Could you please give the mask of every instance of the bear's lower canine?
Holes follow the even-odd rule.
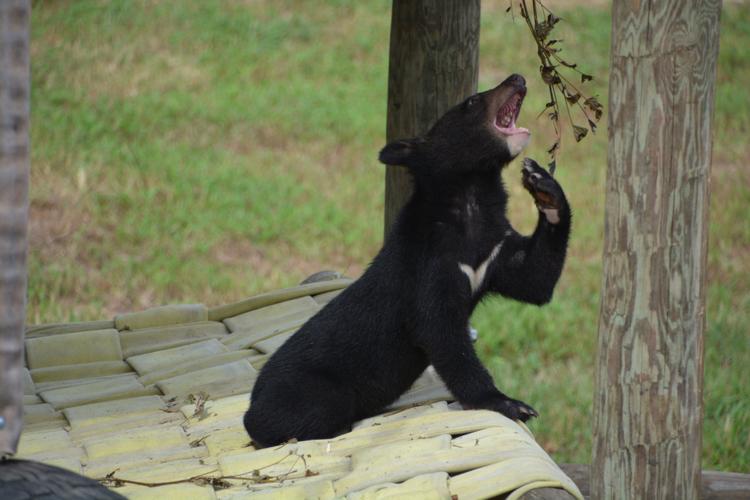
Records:
[[[541,167],[529,158],[523,161],[522,182],[539,207],[539,220],[532,236],[522,236],[513,229],[506,217],[507,195],[500,176],[502,170],[527,144],[530,132],[515,125],[526,90],[524,78],[514,74],[495,88],[472,96],[448,111],[424,136],[390,143],[379,153],[382,163],[405,166],[414,178],[414,193],[399,215],[383,247],[364,274],[311,319],[276,352],[264,366],[255,385],[244,424],[253,441],[265,447],[293,439],[327,438],[347,429],[355,421],[380,412],[406,390],[430,363],[456,398],[464,407],[489,409],[523,421],[537,415],[533,408],[500,392],[477,357],[467,331],[469,319],[478,302],[489,293],[539,305],[549,302],[563,267],[571,223],[571,212],[560,185]]]

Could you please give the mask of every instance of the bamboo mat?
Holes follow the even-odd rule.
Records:
[[[389,498],[464,499],[487,498],[505,494],[514,499],[535,488],[562,488],[581,500],[581,492],[541,448],[525,426],[488,410],[462,410],[433,371],[428,369],[386,413],[354,424],[352,431],[329,440],[292,442],[278,447],[255,450],[241,423],[257,373],[271,354],[308,319],[351,282],[334,277],[256,296],[236,303],[213,308],[198,304],[165,306],[118,316],[112,320],[30,327],[26,333],[25,425],[18,456],[56,465],[99,480],[112,489],[132,499],[287,499],[320,498],[384,499]]]

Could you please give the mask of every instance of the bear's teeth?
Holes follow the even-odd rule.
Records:
[[[505,115],[503,118],[502,123],[503,127],[507,127],[506,128],[510,125],[511,121],[510,115]]]

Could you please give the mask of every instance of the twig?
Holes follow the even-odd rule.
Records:
[[[219,472],[215,469],[186,479],[157,482],[147,482],[120,478],[115,475],[118,469],[116,469],[103,478],[95,479],[100,483],[106,486],[118,487],[127,484],[149,487],[155,487],[187,483],[203,484],[207,483],[225,487],[229,486],[221,483],[229,479],[236,480],[250,481],[256,484],[283,481],[294,472],[294,469],[301,458],[305,465],[306,475],[313,473],[307,469],[307,463],[303,456],[290,451],[290,453],[273,462],[239,475],[232,475],[209,477],[205,476]],[[296,456],[297,458],[292,464],[289,470],[282,474],[275,476],[260,475],[259,471],[280,463],[291,456]]]
[[[561,20],[539,0],[531,0],[531,14],[526,0],[520,0],[518,4],[521,15],[524,19],[537,47],[537,53],[541,63],[540,72],[542,79],[549,89],[550,100],[539,115],[540,116],[552,107],[548,115],[555,129],[555,141],[548,150],[551,157],[550,172],[554,173],[557,155],[560,149],[562,138],[561,129],[559,125],[560,111],[558,92],[562,94],[568,119],[571,125],[576,143],[587,135],[589,128],[594,134],[598,122],[603,113],[603,107],[594,96],[588,97],[568,78],[561,71],[564,67],[580,75],[582,84],[593,79],[591,75],[584,73],[577,68],[577,64],[568,62],[559,56],[561,40],[549,38],[555,26]],[[587,122],[587,128],[576,124],[570,109],[571,103],[577,105]],[[507,10],[513,14],[512,0]]]

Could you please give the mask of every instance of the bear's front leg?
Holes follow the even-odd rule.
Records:
[[[417,330],[415,334],[415,344],[425,352],[428,359],[454,396],[465,408],[476,409],[486,409],[496,411],[511,419],[524,421],[539,415],[532,407],[520,401],[510,398],[496,388],[490,374],[483,366],[477,356],[466,329],[467,315],[461,297],[455,294],[455,287],[423,286],[420,302],[417,306]]]
[[[491,273],[489,290],[520,301],[540,305],[547,303],[551,298],[564,264],[571,224],[571,211],[561,186],[557,182],[545,169],[529,158],[523,161],[522,184],[531,195],[539,211],[539,217],[535,231],[530,237],[523,236],[511,229],[506,232],[503,242],[502,250]]]

